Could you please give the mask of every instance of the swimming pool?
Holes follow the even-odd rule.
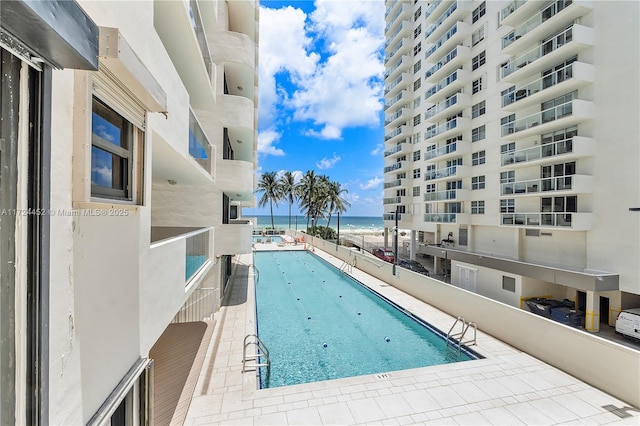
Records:
[[[313,254],[305,251],[254,252],[254,263],[259,272],[256,284],[256,306],[258,334],[269,350],[271,369],[269,376],[264,368],[260,373],[261,387],[266,388],[400,370],[476,359],[469,354],[447,348],[443,336],[427,324],[404,312],[363,285]]]

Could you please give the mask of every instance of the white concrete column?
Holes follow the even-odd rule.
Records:
[[[409,246],[410,254],[410,259],[412,260],[416,260],[416,256],[417,244],[416,239],[417,241],[417,233],[415,230],[411,230],[410,233],[410,242]]]
[[[600,322],[600,305],[599,296],[597,292],[587,291],[586,301],[585,324],[585,329],[590,332],[599,332]]]
[[[389,243],[388,245],[389,239],[389,228],[384,227],[384,247],[389,247]]]

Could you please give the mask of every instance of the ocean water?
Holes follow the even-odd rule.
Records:
[[[381,216],[340,216],[340,231],[359,230],[364,230],[383,231],[384,224]],[[292,215],[291,220],[291,228],[296,230],[296,217],[297,219],[297,230],[305,230],[307,225],[307,218],[299,214],[297,217]],[[288,229],[289,217],[286,215],[274,215],[274,224],[276,229]],[[267,215],[256,216],[258,222],[255,228],[271,227],[271,217]],[[331,219],[330,227],[337,230],[337,222],[338,218],[335,214]],[[325,219],[320,219],[317,224],[321,226],[326,226],[327,222]]]

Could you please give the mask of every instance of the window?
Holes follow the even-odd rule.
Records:
[[[455,180],[457,181],[453,181],[447,182],[447,190],[463,189],[462,188],[462,180]]]
[[[414,74],[418,72],[421,68],[421,60],[419,60],[414,64],[413,68]]]
[[[510,153],[515,151],[515,142],[510,142],[512,143],[509,143],[501,145],[501,154],[503,154]]]
[[[484,214],[485,212],[485,201],[481,200],[482,201],[472,201],[471,204],[471,214]]]
[[[483,78],[481,77],[476,80],[473,80],[472,83],[472,94],[473,94],[477,93],[483,89],[483,85],[482,82]]]
[[[414,47],[413,54],[414,52],[414,56],[417,56],[418,53],[421,52],[421,42],[418,42]]]
[[[419,196],[420,196],[420,187],[418,186],[412,188],[412,192],[414,197]]]
[[[484,25],[482,26],[472,33],[472,46],[474,46],[484,39],[485,37],[485,27]]]
[[[400,180],[401,179],[405,179],[406,177],[406,172],[401,172],[396,175],[396,179]]]
[[[515,212],[515,200],[513,199],[504,199],[500,200],[500,212],[503,213],[511,213]]]
[[[91,171],[91,194],[95,197],[135,201],[135,191],[140,189],[136,183],[138,173],[134,169],[134,164],[141,159],[141,152],[142,132],[127,120],[100,100],[94,97],[92,103],[92,132]]]
[[[500,183],[513,183],[515,180],[515,170],[508,170],[510,171],[501,172],[500,175]]]
[[[413,125],[416,126],[421,123],[421,115],[419,114],[415,116],[414,115],[413,121]]]
[[[413,107],[415,108],[419,107],[421,102],[421,98],[419,97],[418,97],[414,99],[413,103]]]
[[[472,190],[486,189],[485,188],[485,177],[483,174],[482,176],[478,176],[472,177],[472,186],[471,184]]]
[[[486,60],[486,55],[484,50],[480,53],[472,58],[472,70],[476,70],[477,69],[481,66],[485,64]]]
[[[414,91],[415,91],[421,87],[421,78],[419,78],[414,81],[413,86]]]
[[[418,150],[418,151],[413,152],[413,161],[417,161],[420,160],[421,156],[421,151]]]
[[[478,21],[481,17],[485,15],[486,11],[486,2],[484,2],[478,6],[472,13],[472,23],[474,23]]]
[[[472,142],[474,142],[485,139],[485,125],[483,125],[476,128],[472,129]]]
[[[486,113],[486,106],[485,108],[486,103],[487,102],[483,101],[472,106],[472,118],[477,118],[477,117]]]
[[[515,114],[509,114],[511,115],[501,118],[501,122],[502,136],[504,136],[513,133],[515,128]]]
[[[436,184],[427,184],[425,188],[425,192],[427,193],[431,193],[436,192]]]
[[[502,289],[507,291],[514,292],[515,292],[515,278],[511,277],[503,276],[502,279]]]
[[[415,144],[420,142],[421,138],[421,134],[419,132],[414,134],[413,133],[412,139],[412,143]]]
[[[402,188],[404,189],[396,190],[396,196],[400,197],[401,196],[405,196],[406,194],[406,189]]]
[[[472,166],[476,166],[478,165],[485,164],[485,150],[483,150],[478,152],[472,153]]]
[[[414,169],[413,172],[413,177],[414,179],[419,178],[420,178],[421,174],[421,171],[419,167],[418,169]]]
[[[422,31],[421,25],[420,23],[414,30],[414,39],[418,37],[419,34],[421,34],[421,29]]]
[[[414,13],[414,23],[420,17],[422,12],[421,9],[421,5]]]
[[[568,212],[573,213],[577,212],[577,196],[567,196],[565,197],[562,196],[558,197],[547,197],[541,198],[541,212]]]

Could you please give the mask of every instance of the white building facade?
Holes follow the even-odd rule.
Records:
[[[572,0],[546,1],[390,1],[386,2],[384,202],[385,236],[390,237],[398,212],[398,228],[411,229],[410,251],[412,258],[423,256],[433,260],[435,270],[456,285],[514,306],[522,306],[527,298],[542,297],[573,300],[585,314],[585,329],[596,332],[604,324],[613,325],[620,309],[640,306],[640,219],[639,125],[639,3]]]
[[[252,220],[242,217],[242,208],[255,206],[254,194],[257,140],[259,2],[255,1],[180,0],[174,1],[106,2],[87,1],[3,2],[0,45],[2,56],[2,233],[1,348],[0,424],[146,424],[153,421],[154,373],[150,351],[171,322],[210,320],[224,296],[234,254],[251,252]]]

